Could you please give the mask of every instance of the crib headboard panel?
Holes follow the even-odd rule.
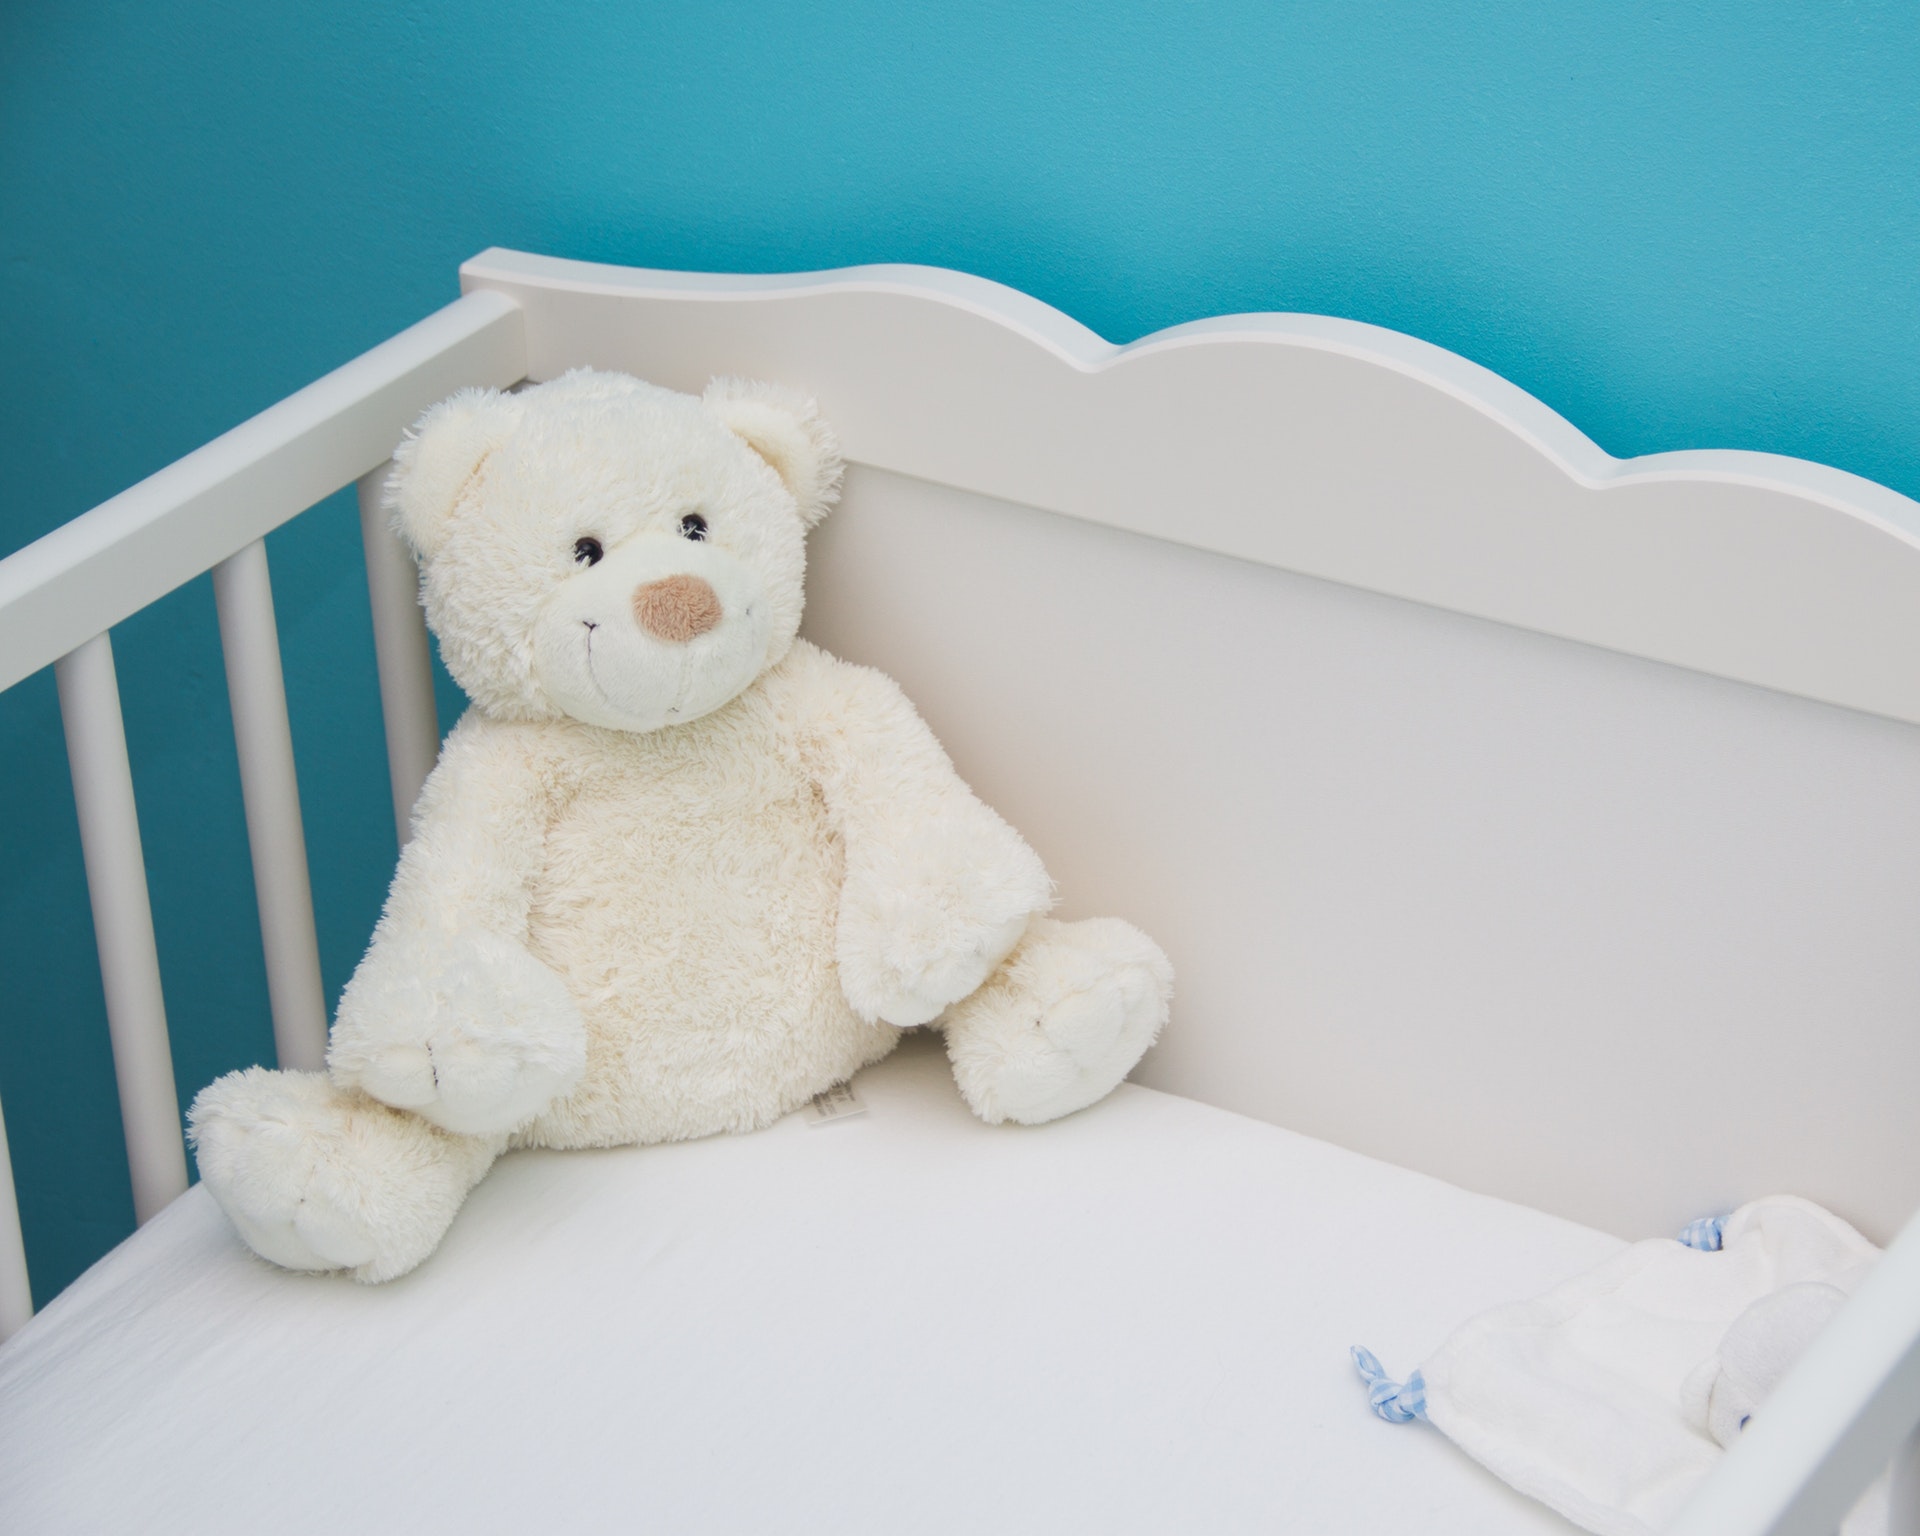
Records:
[[[838,654],[883,667],[902,680],[975,787],[1034,840],[1059,882],[1067,915],[1119,912],[1159,937],[1178,969],[1173,1022],[1140,1079],[1622,1234],[1647,1237],[1771,1190],[1794,1190],[1846,1213],[1884,1241],[1920,1201],[1920,1142],[1911,1101],[1920,1076],[1920,729],[869,469],[854,470],[842,508],[816,531],[807,633]]]
[[[1114,910],[1153,930],[1181,972],[1174,1021],[1144,1080],[1634,1237],[1781,1188],[1822,1200],[1884,1240],[1920,1201],[1920,945],[1920,507],[1881,486],[1801,461],[1720,451],[1617,462],[1524,392],[1459,358],[1391,332],[1317,317],[1257,316],[1200,323],[1115,349],[1039,302],[977,279],[909,267],[770,278],[649,273],[490,252],[462,270],[466,288],[502,290],[526,309],[530,376],[608,365],[689,390],[724,372],[779,379],[815,392],[854,461],[843,508],[815,534],[808,632],[831,649],[898,675],[977,787],[1032,838],[1057,876],[1069,915]]]

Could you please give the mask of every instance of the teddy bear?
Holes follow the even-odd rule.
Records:
[[[809,399],[768,384],[718,379],[698,398],[610,372],[580,370],[518,391],[466,390],[429,410],[397,450],[385,497],[396,529],[420,561],[422,601],[449,671],[471,699],[423,790],[371,946],[341,995],[323,1072],[243,1070],[200,1092],[188,1117],[201,1176],[247,1245],[274,1264],[380,1282],[408,1273],[434,1251],[467,1194],[505,1150],[658,1143],[764,1127],[887,1054],[907,1028],[941,1030],[961,1096],[985,1122],[1043,1123],[1100,1100],[1131,1070],[1167,1018],[1172,972],[1160,948],[1123,920],[1052,920],[1050,880],[1034,850],[970,790],[895,682],[799,639],[807,531],[836,503],[843,467],[834,436]]]

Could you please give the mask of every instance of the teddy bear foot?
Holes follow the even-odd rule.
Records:
[[[246,1244],[261,1257],[290,1270],[346,1271],[367,1284],[392,1279],[413,1269],[435,1249],[467,1193],[497,1158],[505,1139],[453,1135],[354,1091],[338,1089],[324,1073],[250,1069],[225,1075],[201,1091],[189,1112],[190,1132],[201,1177]]]
[[[1127,1075],[1156,1037],[1167,1016],[1173,972],[1163,952],[1139,930],[1118,919],[1100,918],[1070,924],[1036,917],[1004,964],[979,990],[947,1011],[944,1022],[950,1058],[963,1098],[984,1121],[1038,1124],[1070,1113],[1103,1098]]]

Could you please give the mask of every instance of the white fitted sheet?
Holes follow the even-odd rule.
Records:
[[[1617,1239],[1193,1102],[1128,1085],[1094,1109],[1042,1128],[984,1127],[962,1107],[936,1041],[915,1038],[856,1081],[867,1115],[814,1127],[795,1115],[763,1133],[659,1148],[510,1155],[475,1192],[437,1255],[413,1275],[379,1288],[276,1271],[247,1255],[197,1186],[98,1264],[0,1351],[0,1531],[41,1531],[1277,1532],[1564,1533],[1572,1527],[1502,1486],[1425,1425],[1390,1426],[1371,1417],[1346,1352],[1358,1341],[1405,1370],[1475,1311],[1538,1292],[1620,1251]]]

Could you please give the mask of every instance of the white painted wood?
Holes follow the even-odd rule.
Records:
[[[1112,912],[1137,922],[1166,945],[1177,971],[1173,1019],[1141,1080],[1632,1238],[1672,1233],[1694,1216],[1782,1190],[1821,1200],[1884,1242],[1919,1204],[1920,950],[1920,729],[873,470],[854,469],[842,505],[813,533],[806,632],[833,651],[896,675],[975,785],[1044,855],[1070,916]]]
[[[1907,1437],[1907,1442],[1893,1457],[1893,1475],[1887,1491],[1887,1536],[1920,1536],[1920,1428],[1915,1428]]]
[[[1866,1485],[1907,1445],[1920,1418],[1920,1218],[1903,1230],[1857,1292],[1790,1371],[1670,1530],[1670,1536],[1831,1536]],[[1896,1515],[1889,1536],[1910,1536],[1913,1493],[1902,1477],[1895,1484]]]
[[[364,552],[372,614],[397,837],[402,846],[409,840],[412,807],[438,756],[440,737],[433,678],[431,644],[419,598],[419,575],[413,555],[393,530],[383,504],[383,488],[392,463],[387,460],[359,480],[358,493]]]
[[[1908,1437],[1893,1463],[1890,1490],[1888,1536],[1920,1536],[1920,1428],[1916,1428]]]
[[[325,1062],[327,1023],[307,856],[265,541],[256,540],[212,569],[228,683],[278,1060],[282,1068],[317,1071]]]
[[[0,1118],[0,1343],[23,1326],[33,1315],[32,1297],[16,1194],[3,1118]]]
[[[503,296],[487,294],[460,299],[0,563],[0,690],[7,688],[227,557],[386,459],[406,427],[430,404],[467,384],[513,384],[524,372],[524,328],[519,310]]]
[[[137,1220],[143,1223],[187,1188],[187,1169],[140,836],[110,640],[101,633],[58,660],[56,673],[100,963]]]
[[[1517,386],[1441,349],[1372,326],[1308,315],[1250,315],[1198,321],[1116,348],[1035,299],[960,273],[901,266],[767,277],[672,273],[568,262],[492,249],[462,268],[466,290],[509,294],[528,312],[528,375],[538,380],[577,365],[616,367],[686,390],[721,372],[773,378],[814,391],[853,460],[977,492],[1912,722],[1920,712],[1920,506],[1888,489],[1823,466],[1751,452],[1689,452],[1619,462]]]

